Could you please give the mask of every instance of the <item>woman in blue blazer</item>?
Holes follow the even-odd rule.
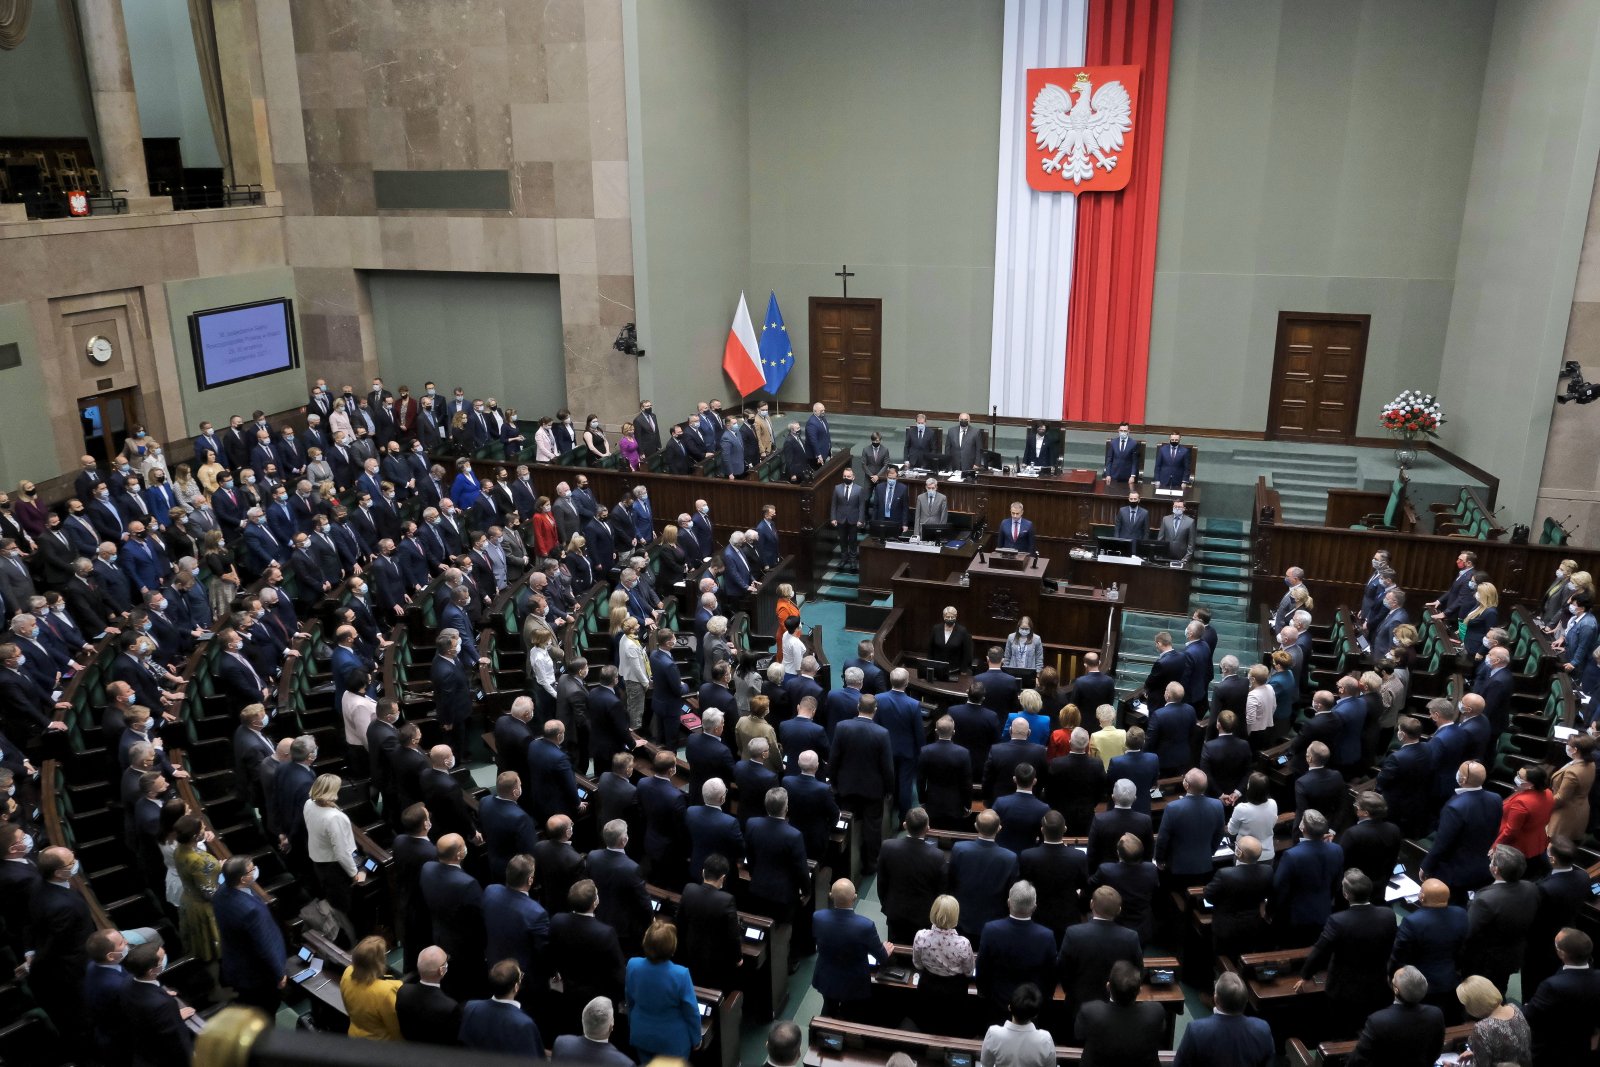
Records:
[[[672,923],[656,918],[643,937],[644,956],[630,959],[626,968],[625,990],[630,1019],[630,1037],[640,1063],[645,1063],[655,1056],[674,1057],[687,1060],[691,1051],[701,1043],[702,1023],[691,977],[687,968],[670,961],[677,948],[676,928]]]
[[[458,471],[451,488],[450,499],[460,511],[470,511],[481,494],[481,483],[473,471],[469,459],[463,457],[456,462]]]

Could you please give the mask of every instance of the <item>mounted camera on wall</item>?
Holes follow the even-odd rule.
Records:
[[[1578,362],[1569,360],[1564,363],[1558,379],[1567,379],[1566,393],[1556,396],[1557,402],[1563,404],[1571,402],[1586,404],[1594,402],[1600,395],[1600,386],[1586,381],[1583,376],[1582,368]]]
[[[638,346],[636,325],[629,321],[621,330],[613,345],[614,350],[640,358],[646,355],[646,351]]]

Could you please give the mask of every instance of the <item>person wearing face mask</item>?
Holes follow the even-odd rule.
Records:
[[[234,990],[237,1002],[267,1012],[269,1016],[276,1012],[286,981],[283,965],[287,952],[280,929],[266,905],[253,889],[259,879],[259,870],[249,857],[235,856],[223,863],[222,883],[212,900],[220,943],[221,958],[219,976],[222,984]]]
[[[1552,647],[1562,660],[1561,668],[1564,672],[1580,674],[1597,646],[1597,625],[1592,609],[1593,600],[1590,594],[1581,592],[1573,595],[1569,600],[1567,608],[1569,619],[1560,637],[1553,642]]]
[[[1002,666],[1006,668],[1019,668],[1037,671],[1043,668],[1044,658],[1042,638],[1033,630],[1031,619],[1026,615],[1019,620],[1017,628],[1007,638],[1003,651]]]
[[[582,434],[582,440],[588,465],[594,467],[604,466],[604,462],[612,453],[612,449],[597,415],[591,414],[585,419],[585,428]]]
[[[957,425],[946,431],[945,442],[951,465],[954,469],[962,471],[972,470],[980,465],[982,446],[981,431],[972,426],[969,413],[963,412],[958,415]]]
[[[1169,434],[1168,442],[1158,447],[1153,478],[1159,488],[1176,489],[1194,484],[1191,469],[1192,449],[1182,444],[1180,435],[1175,431]]]
[[[31,993],[62,1034],[77,1034],[82,1024],[84,983],[88,961],[87,941],[97,927],[87,901],[72,884],[72,878],[81,868],[73,851],[64,847],[45,848],[38,856],[40,883],[33,895],[28,912],[34,955],[28,966],[27,977]]]
[[[1060,444],[1055,434],[1049,430],[1048,424],[1041,420],[1031,424],[1026,435],[1022,463],[1025,467],[1055,468],[1060,455]]]
[[[36,841],[20,825],[0,824],[0,943],[10,948],[15,958],[21,960],[24,954],[29,904],[42,880],[33,856]]]
[[[662,443],[658,421],[653,411],[653,402],[644,398],[640,403],[639,412],[631,421],[634,436],[640,454],[647,457],[660,450]]]
[[[1424,606],[1433,612],[1433,618],[1452,624],[1473,607],[1473,593],[1475,589],[1475,553],[1468,549],[1458,553],[1455,563],[1457,570],[1448,589],[1439,597]]]
[[[755,455],[764,457],[774,449],[775,439],[770,417],[770,408],[768,402],[762,400],[757,406],[750,428],[755,438],[756,448]]]
[[[1425,877],[1438,878],[1450,886],[1452,902],[1465,907],[1468,901],[1467,894],[1489,884],[1492,879],[1487,856],[1500,827],[1502,803],[1498,795],[1483,788],[1486,777],[1485,767],[1474,759],[1461,763],[1455,775],[1456,789],[1442,810],[1432,846],[1421,862],[1421,872]]]
[[[1186,514],[1186,505],[1182,500],[1174,501],[1172,513],[1162,519],[1159,531],[1159,540],[1164,544],[1171,559],[1187,564],[1194,551],[1196,532],[1194,520]]]
[[[1117,437],[1106,441],[1104,465],[1100,475],[1108,486],[1114,482],[1125,482],[1131,487],[1137,479],[1142,465],[1139,444],[1131,438],[1129,423],[1123,422],[1117,426]]]

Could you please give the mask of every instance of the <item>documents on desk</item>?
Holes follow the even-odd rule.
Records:
[[[1170,489],[1157,487],[1154,491],[1155,495],[1160,496],[1178,498],[1183,496],[1184,492],[1183,488],[1178,488]]]
[[[1420,896],[1421,886],[1407,874],[1400,874],[1391,878],[1386,886],[1385,900],[1390,903],[1402,899],[1414,904]]]
[[[1563,726],[1555,724],[1552,728],[1552,734],[1553,738],[1559,741],[1565,741],[1580,732],[1577,728]]]
[[[936,553],[942,551],[943,545],[939,542],[923,542],[916,539],[908,541],[885,541],[884,546],[890,549],[908,551]]]
[[[1135,556],[1118,556],[1101,553],[1096,558],[1096,562],[1105,563],[1112,563],[1138,566],[1142,566],[1144,561],[1141,557]]]

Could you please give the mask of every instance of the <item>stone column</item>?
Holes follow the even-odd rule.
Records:
[[[98,130],[102,156],[98,161],[108,187],[127,190],[129,201],[144,200],[149,194],[140,123],[121,0],[76,0],[89,84]]]

